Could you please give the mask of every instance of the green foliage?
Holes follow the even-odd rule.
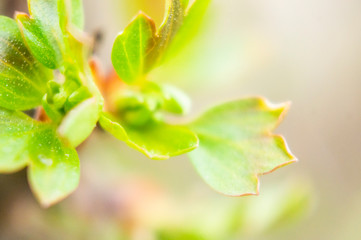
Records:
[[[177,126],[154,122],[141,127],[135,127],[125,123],[122,124],[120,120],[111,120],[111,117],[104,115],[100,118],[100,125],[112,134],[117,138],[127,143],[131,147],[141,152],[150,158],[156,160],[164,160],[170,157],[178,155],[194,150],[198,145],[198,137],[194,133],[184,126]]]
[[[12,111],[4,109],[0,109],[0,171],[7,173],[19,170],[29,164],[29,181],[32,189],[39,200],[44,206],[48,206],[62,199],[75,189],[79,180],[79,160],[75,149],[69,147],[65,140],[59,137],[57,133],[54,125],[45,123],[37,122],[24,114],[16,111]]]
[[[196,132],[200,140],[200,145],[198,149],[190,153],[189,155],[195,167],[207,183],[217,191],[227,195],[236,196],[258,194],[258,176],[267,173],[271,172],[280,167],[293,162],[296,160],[288,150],[283,137],[272,135],[271,132],[278,124],[284,115],[288,105],[275,106],[271,106],[262,99],[256,98],[250,98],[224,104],[214,108],[207,112],[200,118],[190,125],[192,129]]]
[[[163,23],[158,31],[156,43],[153,49],[150,51],[148,59],[148,66],[151,68],[157,65],[160,60],[161,60],[163,56],[165,51],[166,51],[179,30],[183,23],[184,15],[186,7],[185,6],[186,1],[181,2],[180,0],[167,0],[167,5],[166,9],[168,9],[166,16]]]
[[[73,108],[64,118],[61,124],[58,129],[59,134],[68,140],[71,146],[76,147],[84,141],[91,133],[95,127],[98,121],[100,112],[95,98],[90,98]]]
[[[168,0],[164,22],[157,30],[153,20],[140,12],[124,31],[117,36],[114,43],[111,58],[116,72],[123,83],[121,88],[113,88],[110,81],[101,82],[94,67],[89,64],[91,45],[82,30],[84,24],[82,0],[28,0],[30,15],[18,13],[15,20],[0,16],[0,172],[7,173],[17,171],[27,166],[30,186],[42,205],[48,206],[62,199],[75,189],[79,180],[79,162],[75,148],[85,141],[92,132],[98,121],[103,128],[120,140],[152,159],[162,160],[189,152],[192,162],[205,181],[219,192],[234,196],[258,193],[258,176],[295,161],[282,137],[270,133],[284,116],[286,105],[273,106],[258,98],[251,98],[225,104],[212,109],[196,121],[190,124],[176,125],[170,121],[169,115],[180,116],[189,112],[191,104],[189,98],[177,88],[148,81],[147,74],[182,50],[198,32],[210,0],[196,0],[191,7],[188,0]],[[37,114],[33,119],[20,111],[35,109]],[[103,92],[106,102],[105,106],[102,94],[94,82],[111,90]]]
[[[144,76],[145,72],[145,58],[148,53],[150,49],[154,47],[155,39],[155,26],[153,21],[143,14],[141,12],[124,31],[120,34],[119,34],[114,43],[112,54],[112,59],[115,69],[120,77],[126,82],[130,84],[135,82]]]
[[[51,72],[41,65],[30,53],[26,47],[22,38],[19,30],[15,21],[9,18],[1,16],[0,19],[0,90],[0,107],[5,107],[9,109],[28,110],[40,105],[43,96],[46,91],[46,82],[51,79]]]
[[[59,24],[59,16],[57,13],[57,1],[51,0],[52,1],[31,0],[29,3],[29,10],[31,17],[25,14],[17,14],[16,18],[22,30],[25,39],[32,53],[42,64],[51,69],[59,68],[63,63],[62,54],[65,47],[64,41],[62,39],[62,33]]]
[[[165,61],[172,58],[182,50],[186,46],[190,43],[192,39],[196,36],[200,29],[203,21],[202,21],[210,4],[211,0],[197,0],[186,12],[184,17],[183,22],[174,38],[171,43],[164,57]]]

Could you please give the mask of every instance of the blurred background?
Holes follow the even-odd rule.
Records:
[[[49,209],[41,209],[33,198],[27,185],[25,170],[16,174],[0,176],[0,239],[68,239],[183,240],[296,239],[361,239],[361,110],[361,0],[213,0],[198,37],[173,61],[152,73],[151,78],[156,81],[166,81],[182,88],[194,101],[192,117],[216,103],[250,95],[262,95],[274,102],[292,101],[292,107],[286,119],[277,131],[285,136],[291,149],[300,161],[261,178],[261,195],[256,197],[230,198],[212,191],[197,174],[186,157],[179,157],[160,162],[150,160],[98,129],[79,150],[82,167],[82,179],[77,191],[61,203]],[[140,9],[155,19],[158,25],[162,22],[165,0],[85,0],[87,33],[97,36],[96,55],[102,62],[105,70],[111,70],[110,54],[113,40]],[[0,0],[0,14],[12,16],[15,10],[26,11],[26,0]]]

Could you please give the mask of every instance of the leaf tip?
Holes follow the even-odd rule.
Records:
[[[57,204],[58,203],[62,201],[74,192],[78,187],[80,178],[78,178],[77,183],[70,189],[68,189],[66,193],[62,193],[58,191],[54,191],[52,195],[48,195],[43,193],[36,188],[31,177],[31,165],[29,165],[27,171],[27,177],[29,186],[35,198],[40,205],[45,209]]]
[[[17,22],[21,24],[22,24],[22,20],[25,19],[27,20],[30,19],[30,16],[26,13],[18,11],[15,11],[14,16],[14,18],[16,21]]]

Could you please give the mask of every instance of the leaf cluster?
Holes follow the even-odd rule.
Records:
[[[167,120],[169,114],[181,116],[190,111],[190,100],[183,92],[172,86],[150,82],[147,78],[148,73],[173,57],[186,46],[199,29],[210,0],[196,0],[191,6],[187,0],[168,0],[165,18],[158,30],[153,20],[141,11],[115,39],[111,57],[117,76],[113,81],[102,81],[91,57],[91,39],[83,32],[84,18],[82,0],[28,0],[29,14],[17,13],[14,19],[0,16],[0,173],[11,173],[27,166],[30,186],[42,205],[49,206],[64,198],[77,187],[79,180],[79,160],[75,148],[88,138],[97,124],[120,140],[152,159],[163,160],[187,152],[197,170],[207,183],[217,191],[234,196],[258,194],[258,176],[295,161],[283,138],[271,133],[283,118],[288,108],[288,104],[273,105],[261,98],[249,98],[226,103],[211,109],[191,123],[176,125]],[[31,117],[22,112],[34,109],[37,115]]]

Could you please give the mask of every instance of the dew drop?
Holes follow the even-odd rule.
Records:
[[[47,157],[43,155],[39,155],[38,158],[40,161],[42,163],[47,166],[51,166],[53,164],[53,160],[49,158],[47,158]]]

